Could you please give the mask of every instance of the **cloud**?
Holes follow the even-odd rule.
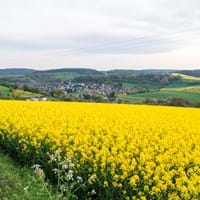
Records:
[[[69,65],[68,58],[71,55],[78,59],[82,56],[95,55],[102,56],[104,54],[111,57],[109,63],[112,63],[112,57],[116,55],[120,58],[121,54],[121,64],[124,60],[123,55],[140,55],[144,57],[149,54],[156,54],[160,57],[160,53],[173,53],[182,49],[191,44],[195,45],[199,44],[198,35],[200,31],[200,27],[199,23],[200,17],[200,0],[139,0],[141,1],[133,0],[73,0],[20,0],[16,1],[10,0],[0,0],[0,52],[7,52],[7,60],[9,60],[9,55],[17,56],[16,52],[26,52],[30,55],[35,55],[39,52],[46,56],[54,56],[55,62],[59,62],[60,57],[66,56],[65,64]],[[22,63],[22,60],[16,59],[16,63]],[[89,65],[91,59],[86,58]],[[6,58],[4,58],[2,63],[6,63]],[[98,59],[96,65],[98,65]]]

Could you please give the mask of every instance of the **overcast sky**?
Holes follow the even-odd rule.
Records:
[[[156,68],[170,68],[185,69],[200,68],[200,0],[92,0],[0,0],[0,68],[15,67],[26,67],[40,69],[67,67],[82,67],[95,68],[101,70],[105,69],[124,68],[133,69]]]

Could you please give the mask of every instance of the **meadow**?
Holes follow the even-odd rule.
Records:
[[[30,92],[31,91],[26,91],[22,89],[16,89],[9,87],[1,85],[0,86],[0,98],[9,99],[19,98],[24,99],[28,98],[39,97],[43,96],[42,94]]]
[[[46,176],[54,185],[58,178],[62,184],[60,190],[67,191],[62,194],[66,196],[68,192],[74,193],[69,199],[134,199],[200,199],[200,109],[188,108],[136,105],[85,103],[43,102],[0,101],[0,147],[14,158],[19,163],[23,165],[40,165]]]
[[[27,167],[23,167],[19,165],[15,162],[8,156],[0,152],[0,199],[3,200],[49,200],[50,198],[49,193],[44,186],[43,181],[42,181],[34,174],[32,170]],[[52,199],[57,200],[59,200],[56,195],[54,190],[54,193],[51,193]]]
[[[200,97],[199,88],[197,87],[189,87],[180,89],[161,89],[160,91],[156,91],[148,92],[144,93],[130,94],[126,96],[124,96],[124,99],[128,98],[132,100],[132,101],[135,100],[135,102],[139,102],[143,100],[143,101],[147,98],[163,99],[172,98],[180,98],[193,102],[198,102],[200,101]]]
[[[180,73],[171,73],[175,76],[180,76],[183,80],[190,81],[200,81],[200,78],[199,77],[195,77],[193,76],[187,75]]]
[[[183,99],[191,103],[189,104],[193,106],[199,103],[200,101],[200,78],[179,73],[172,73],[172,75],[176,77],[176,76],[182,78],[173,83],[171,83],[165,86],[160,85],[156,87],[152,87],[151,85],[147,85],[144,87],[147,87],[152,88],[147,92],[130,93],[126,95],[118,95],[118,98],[122,100],[123,101],[131,103],[144,103],[146,99],[150,99],[159,100],[159,99],[164,100],[162,99],[178,98]],[[126,87],[133,88],[137,86],[137,85],[133,84],[125,84]],[[142,85],[138,85],[140,88],[141,86]]]

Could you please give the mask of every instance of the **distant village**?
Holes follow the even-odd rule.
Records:
[[[84,99],[90,96],[92,97],[97,96],[101,96],[105,99],[111,97],[113,98],[115,93],[126,94],[127,94],[128,90],[129,89],[123,86],[109,84],[91,83],[86,83],[74,82],[68,81],[70,82],[64,81],[62,82],[55,82],[42,85],[42,84],[38,87],[41,91],[47,94],[52,95],[54,96],[54,92],[56,94],[68,95],[66,94],[79,94],[79,97],[83,99]]]

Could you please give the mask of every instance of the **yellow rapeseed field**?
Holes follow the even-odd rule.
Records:
[[[128,105],[85,103],[35,102],[9,101],[0,101],[0,146],[11,153],[20,162],[32,165],[38,163],[42,165],[48,174],[48,160],[50,155],[57,150],[65,151],[65,156],[71,158],[74,164],[74,172],[83,179],[84,187],[79,190],[87,192],[92,190],[95,196],[94,199],[174,199],[200,199],[200,109],[171,107],[136,105]]]

